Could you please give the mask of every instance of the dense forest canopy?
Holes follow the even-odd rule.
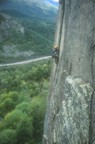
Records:
[[[26,66],[15,66],[7,68],[1,68],[0,73],[0,79],[1,77],[0,86],[0,144],[31,144],[37,144],[41,143],[42,139],[43,129],[44,118],[46,106],[46,100],[48,92],[49,84],[49,79],[51,66],[50,61],[45,61],[47,62],[40,62],[33,64],[29,64]]]

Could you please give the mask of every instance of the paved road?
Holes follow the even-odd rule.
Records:
[[[47,57],[43,57],[35,59],[25,61],[12,63],[6,64],[0,64],[0,67],[10,66],[19,65],[30,63],[43,60],[50,59],[52,57],[50,56],[45,56]]]

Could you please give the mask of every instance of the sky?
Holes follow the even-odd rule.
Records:
[[[58,2],[60,0],[52,0]]]

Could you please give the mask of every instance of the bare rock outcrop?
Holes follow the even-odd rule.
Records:
[[[50,93],[48,97],[47,109],[45,121],[44,130],[43,144],[94,144],[95,140],[95,93],[94,95],[95,87],[95,0],[65,0],[60,2],[59,7],[59,14],[57,27],[55,39],[55,44],[59,46],[60,52],[59,56],[59,60],[57,63],[53,60],[52,72],[51,77],[51,84]]]
[[[69,76],[66,78],[65,85],[64,97],[65,95],[63,102],[62,100],[62,104],[60,107],[59,111],[56,116],[56,120],[53,122],[55,123],[54,126],[53,134],[56,135],[53,137],[53,141],[55,141],[55,143],[64,144],[77,144],[82,143],[80,144],[89,143],[89,139],[90,123],[90,108],[91,100],[93,92],[93,89],[89,83],[85,83],[84,81],[79,78],[76,78]]]

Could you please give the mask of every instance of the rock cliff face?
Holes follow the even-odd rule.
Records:
[[[48,99],[46,116],[44,128],[43,140],[43,144],[95,144],[95,92],[94,94],[95,86],[95,20],[95,0],[64,0],[59,6],[59,14],[58,21],[55,38],[55,44],[59,46],[60,52],[59,60],[57,63],[53,59],[53,65],[51,77],[51,84],[50,93]]]

